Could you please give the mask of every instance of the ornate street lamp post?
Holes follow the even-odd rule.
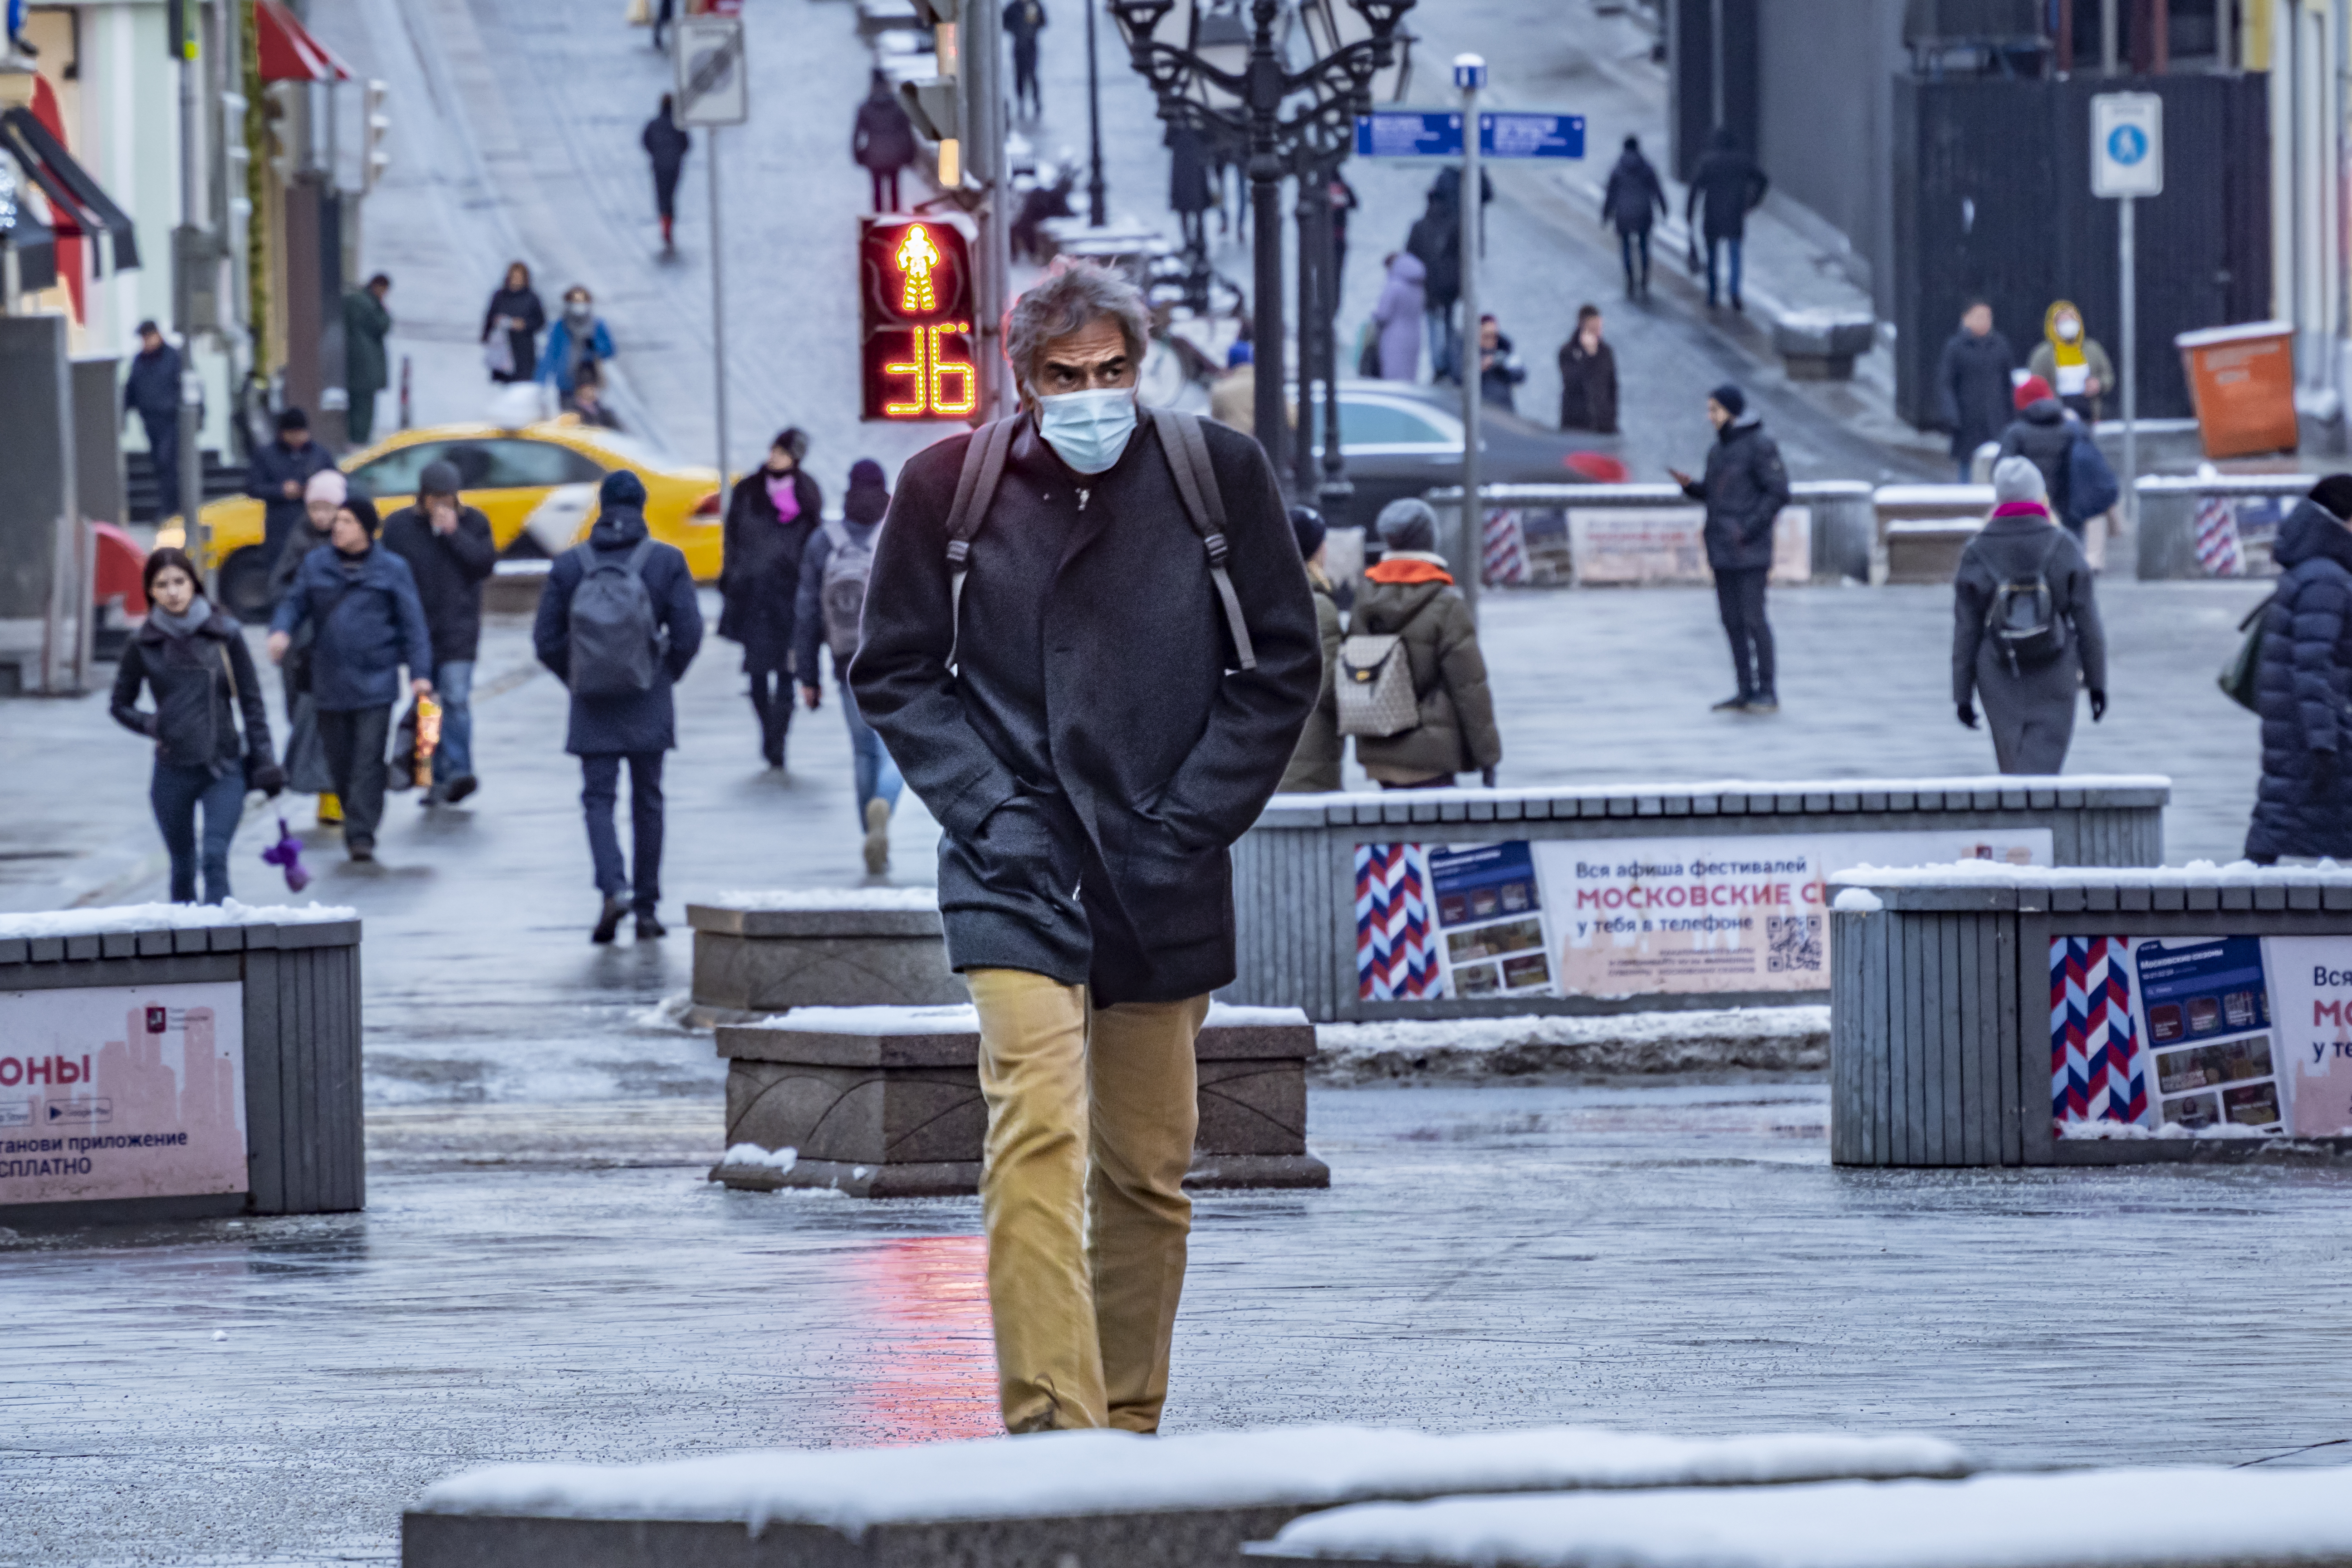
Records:
[[[1106,0],[1130,49],[1132,64],[1154,89],[1162,120],[1192,126],[1208,141],[1245,146],[1251,191],[1255,272],[1254,298],[1255,433],[1279,473],[1284,469],[1286,421],[1282,238],[1278,199],[1284,177],[1296,174],[1305,182],[1342,156],[1356,114],[1370,110],[1372,80],[1394,59],[1396,26],[1415,0],[1347,0],[1369,29],[1370,37],[1339,46],[1296,73],[1286,69],[1277,48],[1276,27],[1284,14],[1280,0],[1251,0],[1252,35],[1245,61],[1238,72],[1214,64],[1198,49],[1197,16],[1191,48],[1160,44],[1154,35],[1176,0]],[[1326,309],[1310,281],[1299,333],[1302,348],[1311,340],[1314,310]],[[1327,468],[1337,458],[1337,440],[1327,441]],[[1301,374],[1300,399],[1306,401],[1307,377]],[[1327,200],[1319,185],[1313,199]]]

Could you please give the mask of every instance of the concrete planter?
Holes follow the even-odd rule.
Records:
[[[1856,358],[1874,347],[1877,323],[1868,313],[1822,309],[1790,311],[1775,321],[1771,338],[1791,380],[1851,380]]]
[[[790,1165],[721,1161],[710,1179],[749,1190],[802,1187],[837,1188],[856,1196],[885,1197],[970,1194],[978,1190],[986,1124],[977,1070],[980,1038],[969,1005],[933,1009],[829,1008],[757,1026],[720,1026],[717,1051],[729,1060],[727,1146],[797,1151]],[[1197,1039],[1200,1125],[1189,1185],[1199,1187],[1328,1187],[1329,1169],[1305,1149],[1306,1064],[1315,1052],[1314,1029],[1299,1016],[1219,1008]]]
[[[940,917],[929,889],[814,893],[740,894],[687,906],[694,933],[692,1002],[704,1021],[740,1021],[804,1006],[944,1005],[969,1000],[964,985],[948,966]]]

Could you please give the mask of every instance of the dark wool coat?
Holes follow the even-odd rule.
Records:
[[[264,502],[266,551],[274,567],[281,549],[308,550],[307,511],[300,491],[312,475],[335,465],[324,445],[311,438],[290,449],[276,437],[253,447],[244,493]],[[283,485],[289,480],[296,482],[298,494],[289,499],[283,494]]]
[[[513,369],[503,380],[530,381],[538,360],[538,333],[546,328],[547,319],[542,302],[534,289],[509,289],[502,286],[490,299],[485,316],[480,340],[487,343],[501,317],[523,321],[523,327],[507,329]]]
[[[432,647],[413,574],[405,562],[378,545],[355,560],[345,557],[330,544],[320,544],[304,554],[289,593],[278,605],[271,622],[273,630],[292,634],[307,624],[316,629],[310,653],[310,690],[320,712],[349,711],[392,705],[400,697],[399,669],[404,663],[412,679],[431,679],[434,664]]]
[[[2352,857],[2352,769],[2345,765],[2352,710],[2352,532],[2317,503],[2304,500],[2281,523],[2273,557],[2286,569],[2264,614],[2256,689],[2262,739],[2262,775],[2245,848],[2248,856]],[[2334,779],[2324,791],[2313,778],[2313,753],[2325,752],[2336,759]]]
[[[943,439],[906,464],[881,535],[850,680],[861,711],[943,828],[938,887],[951,963],[960,970],[1009,966],[1092,987],[1096,1005],[1191,998],[1234,978],[1234,931],[1228,847],[1253,824],[1284,773],[1320,685],[1319,637],[1307,577],[1268,464],[1253,439],[1209,422],[1202,426],[1227,516],[1228,567],[1255,648],[1256,669],[1236,670],[1202,540],[1186,518],[1153,427],[1142,425],[1116,465],[1096,477],[1074,475],[1023,417],[997,494],[971,548],[959,629],[952,626],[945,527],[968,436]]]
[[[1442,575],[1440,557],[1415,552],[1391,552],[1369,574],[1350,622],[1350,632],[1401,636],[1409,658],[1418,709],[1416,727],[1389,737],[1357,736],[1357,760],[1378,782],[1415,784],[1499,764],[1502,745],[1474,617],[1458,588]],[[1391,576],[1412,580],[1382,581]]]
[[[690,134],[667,114],[657,114],[646,122],[641,133],[641,145],[649,156],[656,177],[676,183],[691,145]]]
[[[1657,216],[1670,210],[1655,169],[1640,152],[1630,149],[1622,153],[1609,177],[1603,197],[1601,218],[1624,234],[1648,233]]]
[[[257,672],[236,620],[216,610],[186,637],[172,637],[152,618],[130,639],[120,664],[110,700],[111,715],[127,729],[156,740],[158,760],[173,765],[205,767],[219,778],[250,752],[267,763],[272,755],[268,721]],[[136,706],[142,681],[154,693],[155,710],[144,712]],[[240,713],[245,730],[240,739],[237,722]]]
[[[737,481],[731,492],[724,526],[722,565],[719,586],[724,603],[717,635],[742,644],[746,670],[780,670],[791,668],[795,610],[801,563],[822,519],[822,489],[801,468],[794,468],[792,482],[801,510],[791,522],[782,522],[767,491],[765,468],[758,468]]]
[[[414,504],[392,514],[383,523],[379,543],[409,563],[431,637],[436,663],[475,660],[478,647],[483,598],[482,582],[494,571],[498,553],[489,522],[478,509],[460,505],[456,531],[446,537],[434,532],[428,513]]]
[[[1953,432],[1948,451],[1955,459],[1969,458],[1984,442],[1996,439],[2011,418],[2012,391],[2010,376],[2015,355],[2007,339],[1995,330],[1979,338],[1962,329],[1948,340],[1941,352],[1934,382],[1942,424]]]
[[[1952,653],[1952,687],[1955,704],[1968,704],[1973,693],[1981,697],[2000,773],[2053,775],[2062,770],[2075,720],[2079,689],[2105,691],[2107,679],[2106,652],[2092,572],[2079,544],[2044,513],[1992,517],[1963,552],[1955,579],[1955,620]],[[2053,613],[2066,631],[2066,647],[2050,664],[2011,670],[1984,623],[2003,583],[2030,581],[2046,557],[2042,575],[2052,590]]]
[[[1769,568],[1773,555],[1773,525],[1780,510],[1790,503],[1790,485],[1777,445],[1762,431],[1757,416],[1745,414],[1719,432],[1717,444],[1709,448],[1703,478],[1684,489],[1690,498],[1706,505],[1703,536],[1710,567],[1716,571]]]
[[[1701,231],[1706,239],[1744,238],[1745,215],[1763,201],[1770,183],[1752,156],[1736,147],[1717,145],[1705,154],[1693,173],[1686,203],[1685,223]],[[1694,221],[1694,213],[1703,205],[1704,217]]]
[[[683,554],[675,546],[656,542],[642,563],[642,574],[656,613],[663,650],[651,688],[643,692],[599,696],[572,695],[565,750],[574,755],[635,754],[667,751],[677,746],[673,688],[695,658],[702,640],[703,622],[692,576]],[[577,546],[556,557],[539,605],[533,633],[535,656],[556,676],[569,683],[569,614],[572,599],[587,572]],[[647,538],[647,526],[639,509],[606,507],[593,526],[585,547],[598,559],[628,553]]]
[[[2052,515],[2062,520],[2070,516],[2070,459],[2075,440],[2084,431],[2080,424],[2054,396],[2030,404],[2000,434],[2000,456],[2023,456],[2032,460],[2043,478]]]
[[[1580,335],[1572,335],[1558,353],[1562,385],[1559,425],[1562,429],[1615,435],[1618,430],[1618,383],[1612,346],[1604,340],[1594,351],[1587,352]]]
[[[1336,792],[1342,788],[1344,742],[1338,731],[1335,663],[1344,635],[1340,616],[1328,580],[1310,572],[1324,671],[1319,694],[1278,788],[1280,792]]]
[[[126,412],[135,411],[149,419],[174,416],[181,401],[182,356],[177,349],[167,342],[152,353],[142,351],[133,356],[123,387],[123,406]]]
[[[887,172],[898,170],[912,163],[917,153],[912,125],[904,109],[891,97],[869,97],[857,109],[853,133],[853,156],[856,163],[872,171]]]

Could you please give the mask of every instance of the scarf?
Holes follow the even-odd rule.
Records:
[[[2080,331],[2071,342],[2061,336],[2056,330],[2057,317],[2063,311],[2071,311],[2074,308],[2066,301],[2056,301],[2045,314],[2045,338],[2053,348],[2054,363],[2060,367],[2079,366],[2087,363],[2083,345],[2087,337],[2087,330]],[[2077,322],[2081,322],[2080,312],[2074,312]]]
[[[155,626],[168,637],[177,639],[185,638],[194,634],[212,617],[213,610],[200,592],[192,598],[186,612],[176,616],[158,604],[151,604],[148,617],[149,624]]]
[[[767,493],[777,512],[779,523],[790,523],[798,519],[801,510],[794,483],[796,469],[780,475],[771,472],[762,474]]]

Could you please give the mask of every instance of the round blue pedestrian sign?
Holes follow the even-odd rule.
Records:
[[[2146,133],[2137,125],[2126,124],[2118,126],[2110,132],[2107,141],[2107,155],[2117,163],[2129,166],[2137,164],[2147,157],[2150,143]]]

